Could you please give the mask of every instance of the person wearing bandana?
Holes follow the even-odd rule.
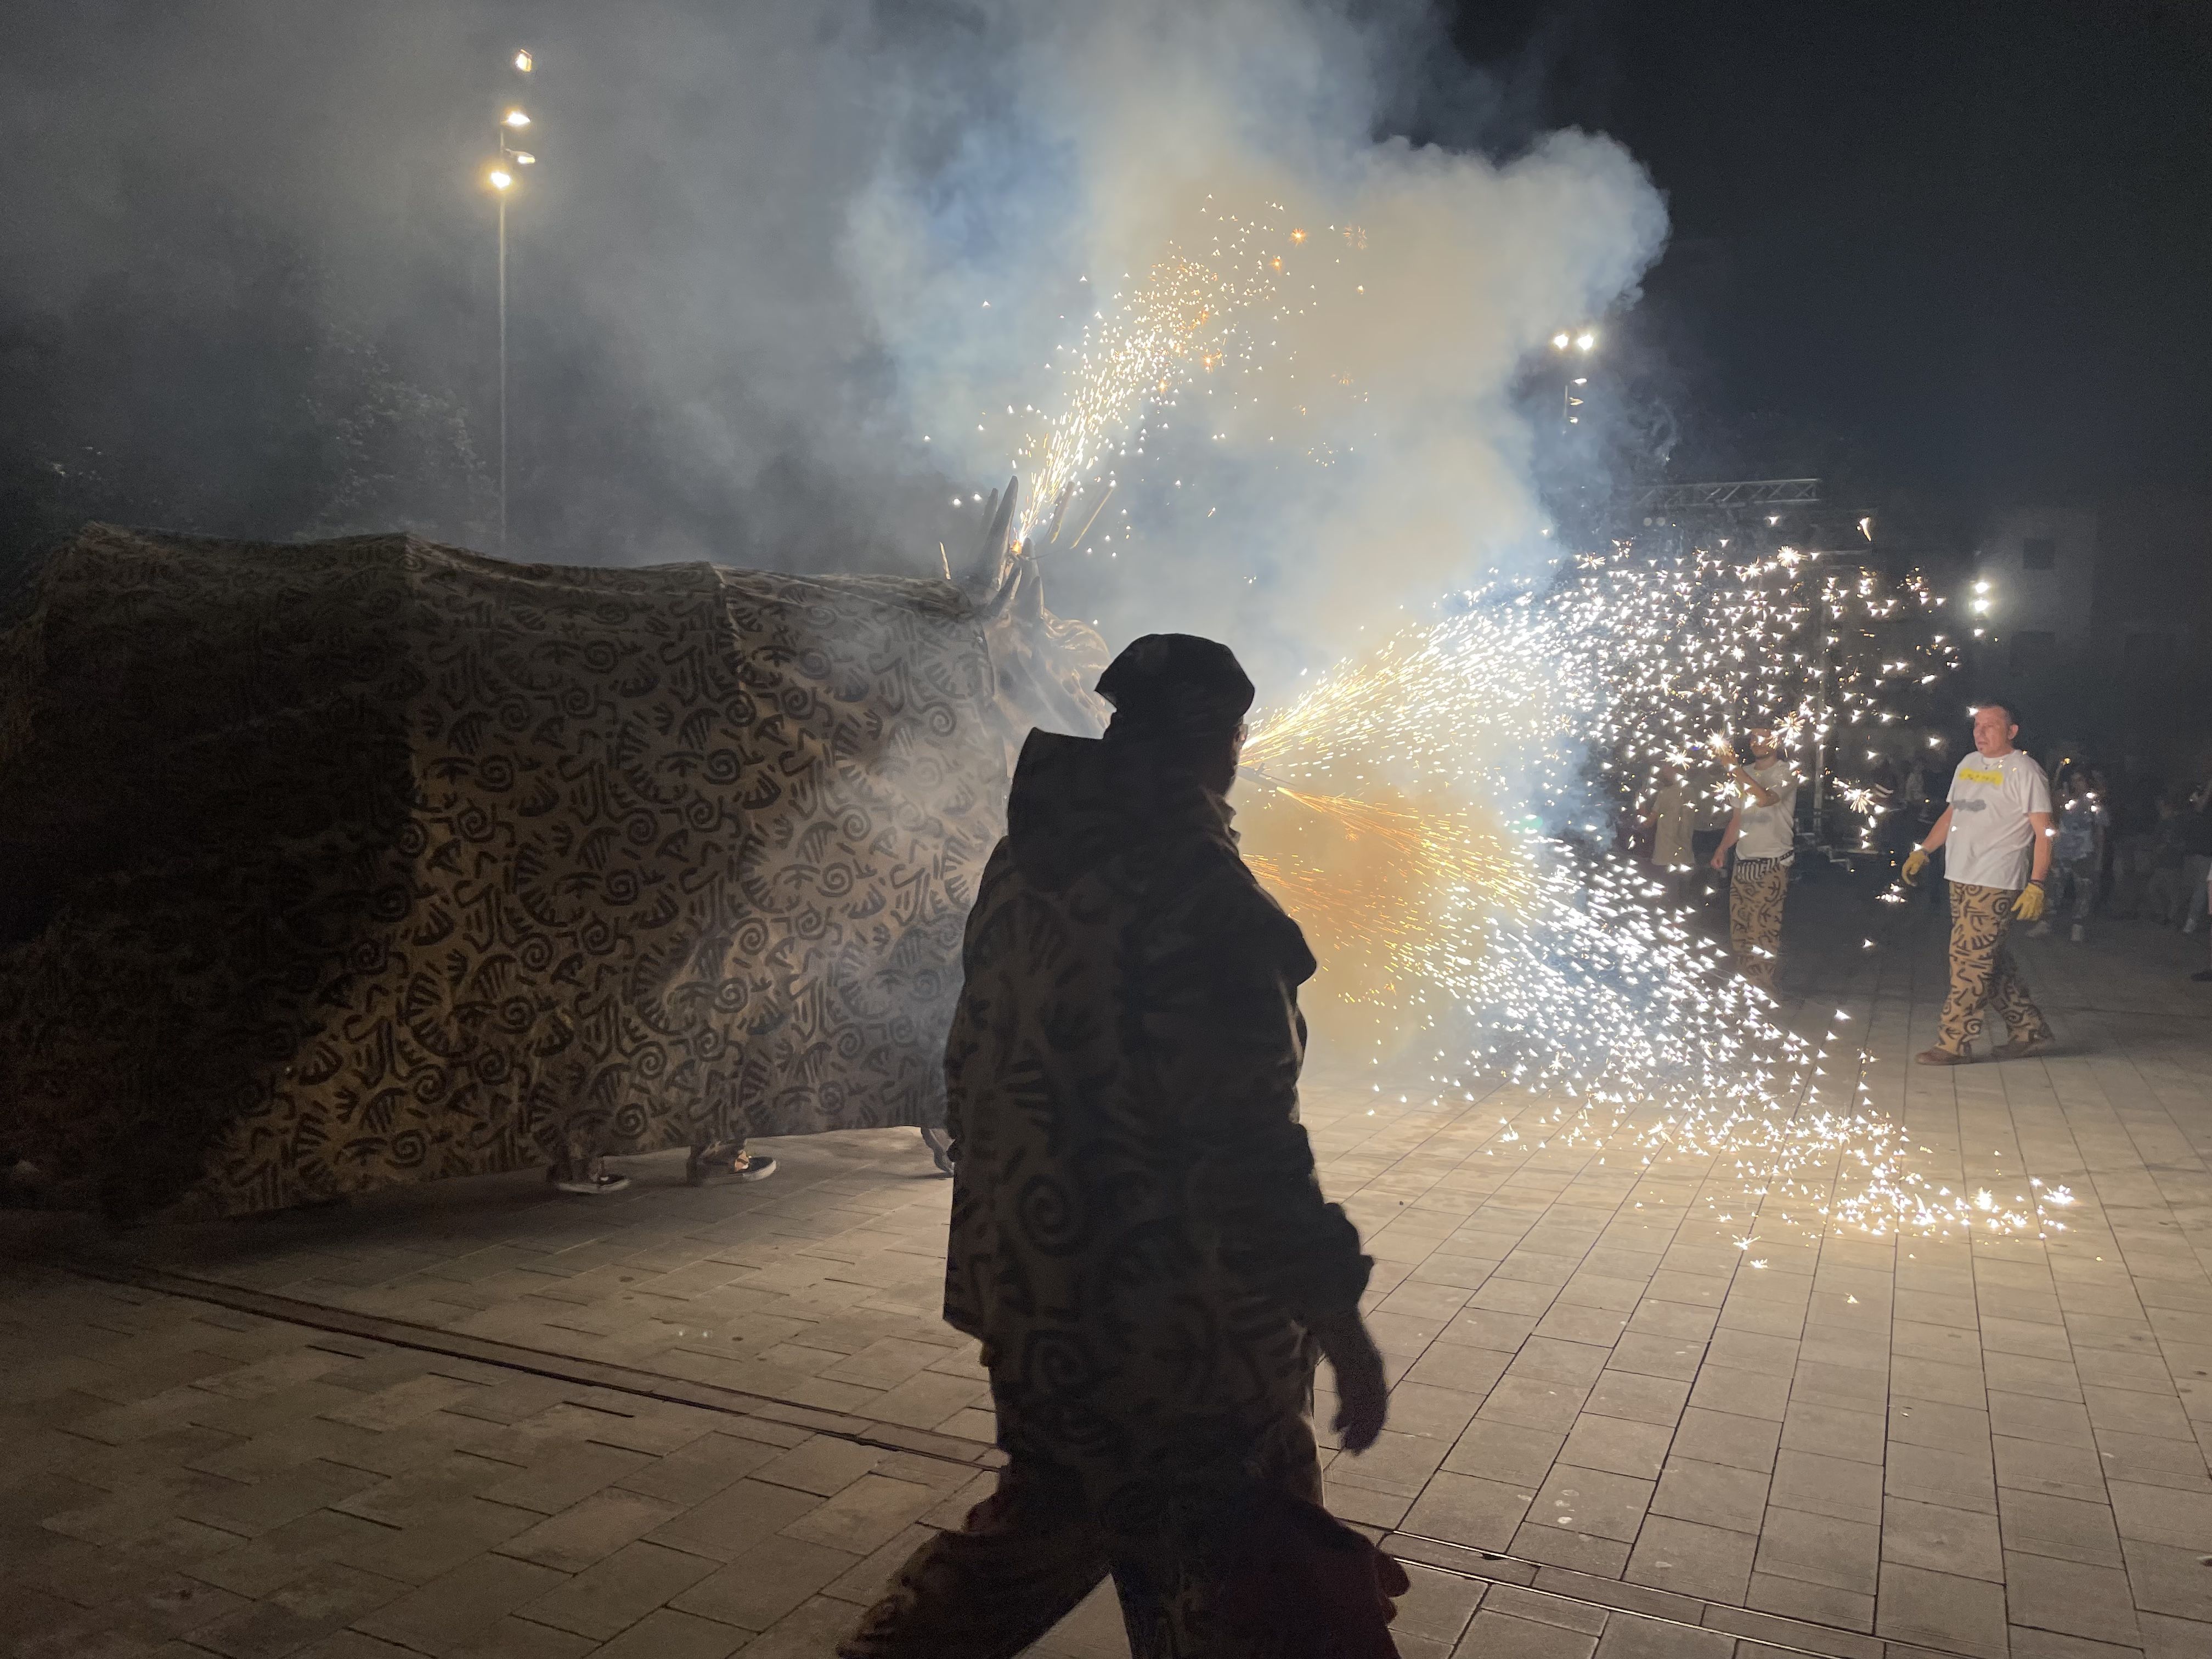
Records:
[[[1905,884],[1916,884],[1936,848],[1944,848],[1952,914],[1948,993],[1942,1012],[1937,1044],[1915,1056],[1920,1065],[1951,1066],[1971,1060],[1970,1042],[1993,1006],[2010,1035],[1991,1052],[1999,1060],[2045,1052],[2052,1043],[2051,1029],[2021,981],[2005,940],[2012,921],[2037,922],[2046,910],[2045,888],[2053,852],[2052,798],[2047,777],[2034,758],[2014,747],[2019,725],[2007,705],[1990,702],[1974,710],[1974,750],[1955,770],[1946,809],[1903,867]]]
[[[947,1322],[980,1340],[1006,1463],[994,1494],[915,1553],[839,1650],[845,1659],[1016,1655],[1043,1635],[1110,1571],[1137,1658],[1389,1651],[1382,1625],[1403,1572],[1325,1513],[1311,1413],[1317,1356],[1330,1359],[1340,1407],[1334,1426],[1347,1452],[1372,1445],[1387,1413],[1384,1369],[1358,1312],[1371,1265],[1342,1209],[1324,1200],[1296,1101],[1305,1034],[1296,990],[1316,968],[1300,931],[1242,862],[1228,805],[1254,688],[1227,647],[1193,636],[1160,634],[1131,644],[1097,684],[1115,712],[1102,739],[1032,732],[1014,771],[1005,836],[989,860],[965,934],[964,978],[945,1059],[955,1181],[944,1298]],[[1310,1562],[1288,1607],[1267,1576],[1295,1559]]]

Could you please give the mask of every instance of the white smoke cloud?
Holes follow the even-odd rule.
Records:
[[[1455,154],[1397,137],[1413,96],[1452,104],[1453,131],[1476,131],[1494,90],[1455,59],[1422,6],[1292,0],[1121,0],[1076,9],[1023,0],[510,5],[496,0],[300,9],[261,0],[184,0],[159,10],[93,0],[27,21],[0,74],[0,209],[27,232],[0,284],[12,467],[70,495],[54,508],[223,533],[286,535],[410,526],[482,545],[492,434],[491,213],[480,176],[514,46],[532,46],[535,167],[513,204],[514,553],[624,563],[690,556],[788,568],[930,567],[974,547],[976,516],[950,501],[1004,481],[1018,417],[1048,419],[1067,394],[1055,349],[1175,244],[1195,252],[1226,214],[1310,228],[1243,373],[1201,377],[1151,415],[1107,518],[1128,535],[1088,557],[1059,550],[1047,572],[1051,603],[1121,635],[1154,627],[1206,628],[1285,663],[1336,647],[1359,622],[1527,552],[1540,520],[1515,390],[1551,330],[1625,305],[1665,235],[1661,200],[1632,157],[1601,137],[1524,134],[1513,154]],[[337,477],[302,396],[336,408],[398,381],[394,406],[431,410],[410,454],[376,456],[369,487]],[[289,365],[374,362],[376,386],[325,374],[303,393]]]
[[[1383,131],[1409,46],[1436,46],[1412,8],[1355,25],[1340,9],[1283,0],[1237,0],[1201,8],[1129,0],[1078,12],[1017,5],[994,14],[981,52],[899,111],[878,175],[853,205],[846,259],[897,371],[901,408],[955,472],[988,484],[1005,474],[1014,431],[1051,416],[1079,377],[1053,368],[1090,313],[1132,289],[1172,246],[1207,262],[1226,216],[1270,222],[1261,240],[1285,257],[1275,303],[1245,318],[1249,356],[1152,401],[1142,459],[1119,456],[1113,525],[1130,514],[1111,575],[1056,553],[1052,589],[1127,631],[1173,625],[1275,638],[1282,647],[1333,648],[1391,608],[1529,556],[1545,516],[1529,483],[1530,431],[1514,396],[1552,335],[1623,307],[1665,240],[1665,209],[1644,170],[1615,143],[1576,131],[1542,135],[1510,156],[1449,152]],[[1470,71],[1463,94],[1488,95]]]

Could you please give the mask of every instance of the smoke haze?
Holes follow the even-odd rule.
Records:
[[[511,199],[512,554],[616,563],[688,558],[793,568],[926,568],[974,551],[977,492],[1003,482],[1023,439],[1067,404],[1071,347],[1171,252],[1225,270],[1224,234],[1284,262],[1268,300],[1229,319],[1231,358],[1156,392],[1109,458],[1117,491],[1089,542],[1047,555],[1048,602],[1119,637],[1159,626],[1221,631],[1278,674],[1346,647],[1364,623],[1541,552],[1529,414],[1553,331],[1617,313],[1664,241],[1664,208],[1639,166],[1602,137],[1526,133],[1457,153],[1403,135],[1494,129],[1496,98],[1417,8],[1236,0],[1196,9],[1143,0],[1085,9],[1016,3],[298,7],[234,1],[165,6],[76,4],[20,21],[4,76],[5,210],[25,234],[0,283],[9,542],[99,515],[219,533],[282,537],[401,527],[484,547],[495,523],[493,209],[482,179],[502,108],[526,105],[538,158]],[[537,55],[526,83],[506,66],[519,45]]]

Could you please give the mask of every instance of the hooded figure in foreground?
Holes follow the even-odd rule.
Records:
[[[1012,780],[1006,836],[992,855],[965,933],[965,979],[948,1047],[949,1124],[957,1169],[945,1287],[947,1321],[981,1341],[1008,1468],[963,1528],[923,1545],[841,1651],[850,1659],[1019,1653],[1112,1571],[1137,1656],[1394,1653],[1384,1626],[1402,1576],[1361,1538],[1321,1513],[1322,1480],[1310,1416],[1317,1351],[1331,1359],[1342,1405],[1336,1428],[1349,1451],[1371,1445],[1385,1418],[1385,1378],[1358,1311],[1370,1265],[1342,1210],[1324,1201],[1296,1103],[1305,1033],[1295,993],[1316,966],[1297,927],[1261,888],[1239,856],[1227,804],[1254,688],[1226,647],[1188,635],[1150,635],[1132,644],[1097,685],[1116,712],[1103,739],[1031,733]],[[1287,1610],[1273,1578],[1287,1559],[1301,1561],[1303,1595]]]

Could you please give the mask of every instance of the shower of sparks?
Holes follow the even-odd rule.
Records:
[[[1048,419],[1036,405],[1006,406],[1012,468],[1032,479],[1015,539],[1025,538],[1044,521],[1064,489],[1073,485],[1075,500],[1114,485],[1122,464],[1141,460],[1156,422],[1163,430],[1193,383],[1216,375],[1231,385],[1265,368],[1261,359],[1287,364],[1295,352],[1267,357],[1275,342],[1261,340],[1255,325],[1302,316],[1312,298],[1294,282],[1300,259],[1317,258],[1308,229],[1295,224],[1279,203],[1239,215],[1208,199],[1200,209],[1189,246],[1174,246],[1146,270],[1104,287],[1074,340],[1060,347],[1049,368],[1063,379],[1060,414]],[[1364,246],[1364,238],[1355,230],[1340,233],[1347,248]],[[992,430],[996,410],[984,410],[979,430]],[[1070,522],[1085,522],[1079,505]]]
[[[1612,850],[1613,813],[1647,805],[1662,764],[1709,769],[1718,793],[1723,732],[1769,725],[1802,743],[1903,716],[1882,706],[1882,687],[1942,646],[1895,647],[1875,666],[1838,652],[1843,637],[1937,604],[1915,584],[1893,596],[1856,571],[1839,576],[1790,551],[1735,566],[1699,552],[1654,559],[1626,548],[1574,562],[1553,582],[1466,593],[1437,619],[1408,625],[1255,725],[1245,750],[1247,860],[1312,932],[1325,964],[1322,994],[1373,1026],[1378,1049],[1420,1029],[1471,1033],[1463,1063],[1433,1081],[1457,1091],[1487,1075],[1540,1096],[1538,1144],[1612,1148],[1646,1164],[1673,1155],[1729,1163],[1760,1197],[1812,1223],[1863,1231],[2051,1233],[2069,1194],[2039,1188],[2009,1203],[1943,1188],[1909,1166],[1901,1127],[1867,1109],[1864,1054],[1816,1046],[1774,1023],[1771,1000],[1739,975],[1638,865]],[[1510,819],[1475,803],[1516,802]]]
[[[1870,1109],[1866,1056],[1827,1035],[1820,1047],[1778,1025],[1773,1006],[1613,842],[1619,816],[1648,814],[1665,767],[1693,777],[1713,807],[1727,805],[1730,742],[1752,728],[1772,729],[1802,775],[1821,765],[1871,852],[1893,793],[1869,767],[1887,745],[1867,740],[1909,721],[1908,700],[1960,665],[1960,644],[1939,632],[1943,603],[1917,576],[1893,586],[1856,565],[1781,546],[1729,559],[1725,544],[1658,555],[1627,544],[1565,562],[1549,581],[1469,592],[1320,679],[1297,702],[1255,724],[1241,820],[1248,862],[1309,929],[1323,959],[1325,1000],[1374,1034],[1377,1053],[1417,1030],[1470,1034],[1461,1063],[1431,1080],[1466,1092],[1478,1076],[1507,1079],[1536,1097],[1525,1127],[1538,1147],[1585,1146],[1649,1165],[1681,1156],[1733,1165],[1753,1212],[1771,1204],[1783,1222],[1866,1234],[2056,1233],[2066,1190],[1956,1193],[1914,1169],[1900,1126]],[[1365,233],[1333,225],[1321,244],[1279,204],[1237,214],[1208,198],[1194,231],[1151,265],[1103,289],[1048,368],[1062,380],[1056,418],[1033,404],[984,410],[977,430],[1005,433],[1013,468],[1030,478],[1019,541],[1069,500],[1070,549],[1129,538],[1127,508],[1089,535],[1106,495],[1146,471],[1146,443],[1185,409],[1267,408],[1301,371],[1275,331],[1320,303],[1311,261],[1361,258]],[[1290,447],[1320,466],[1338,459],[1319,442]],[[1350,375],[1331,372],[1327,386],[1359,402]],[[1501,1119],[1498,1146],[1521,1140],[1521,1128]]]

